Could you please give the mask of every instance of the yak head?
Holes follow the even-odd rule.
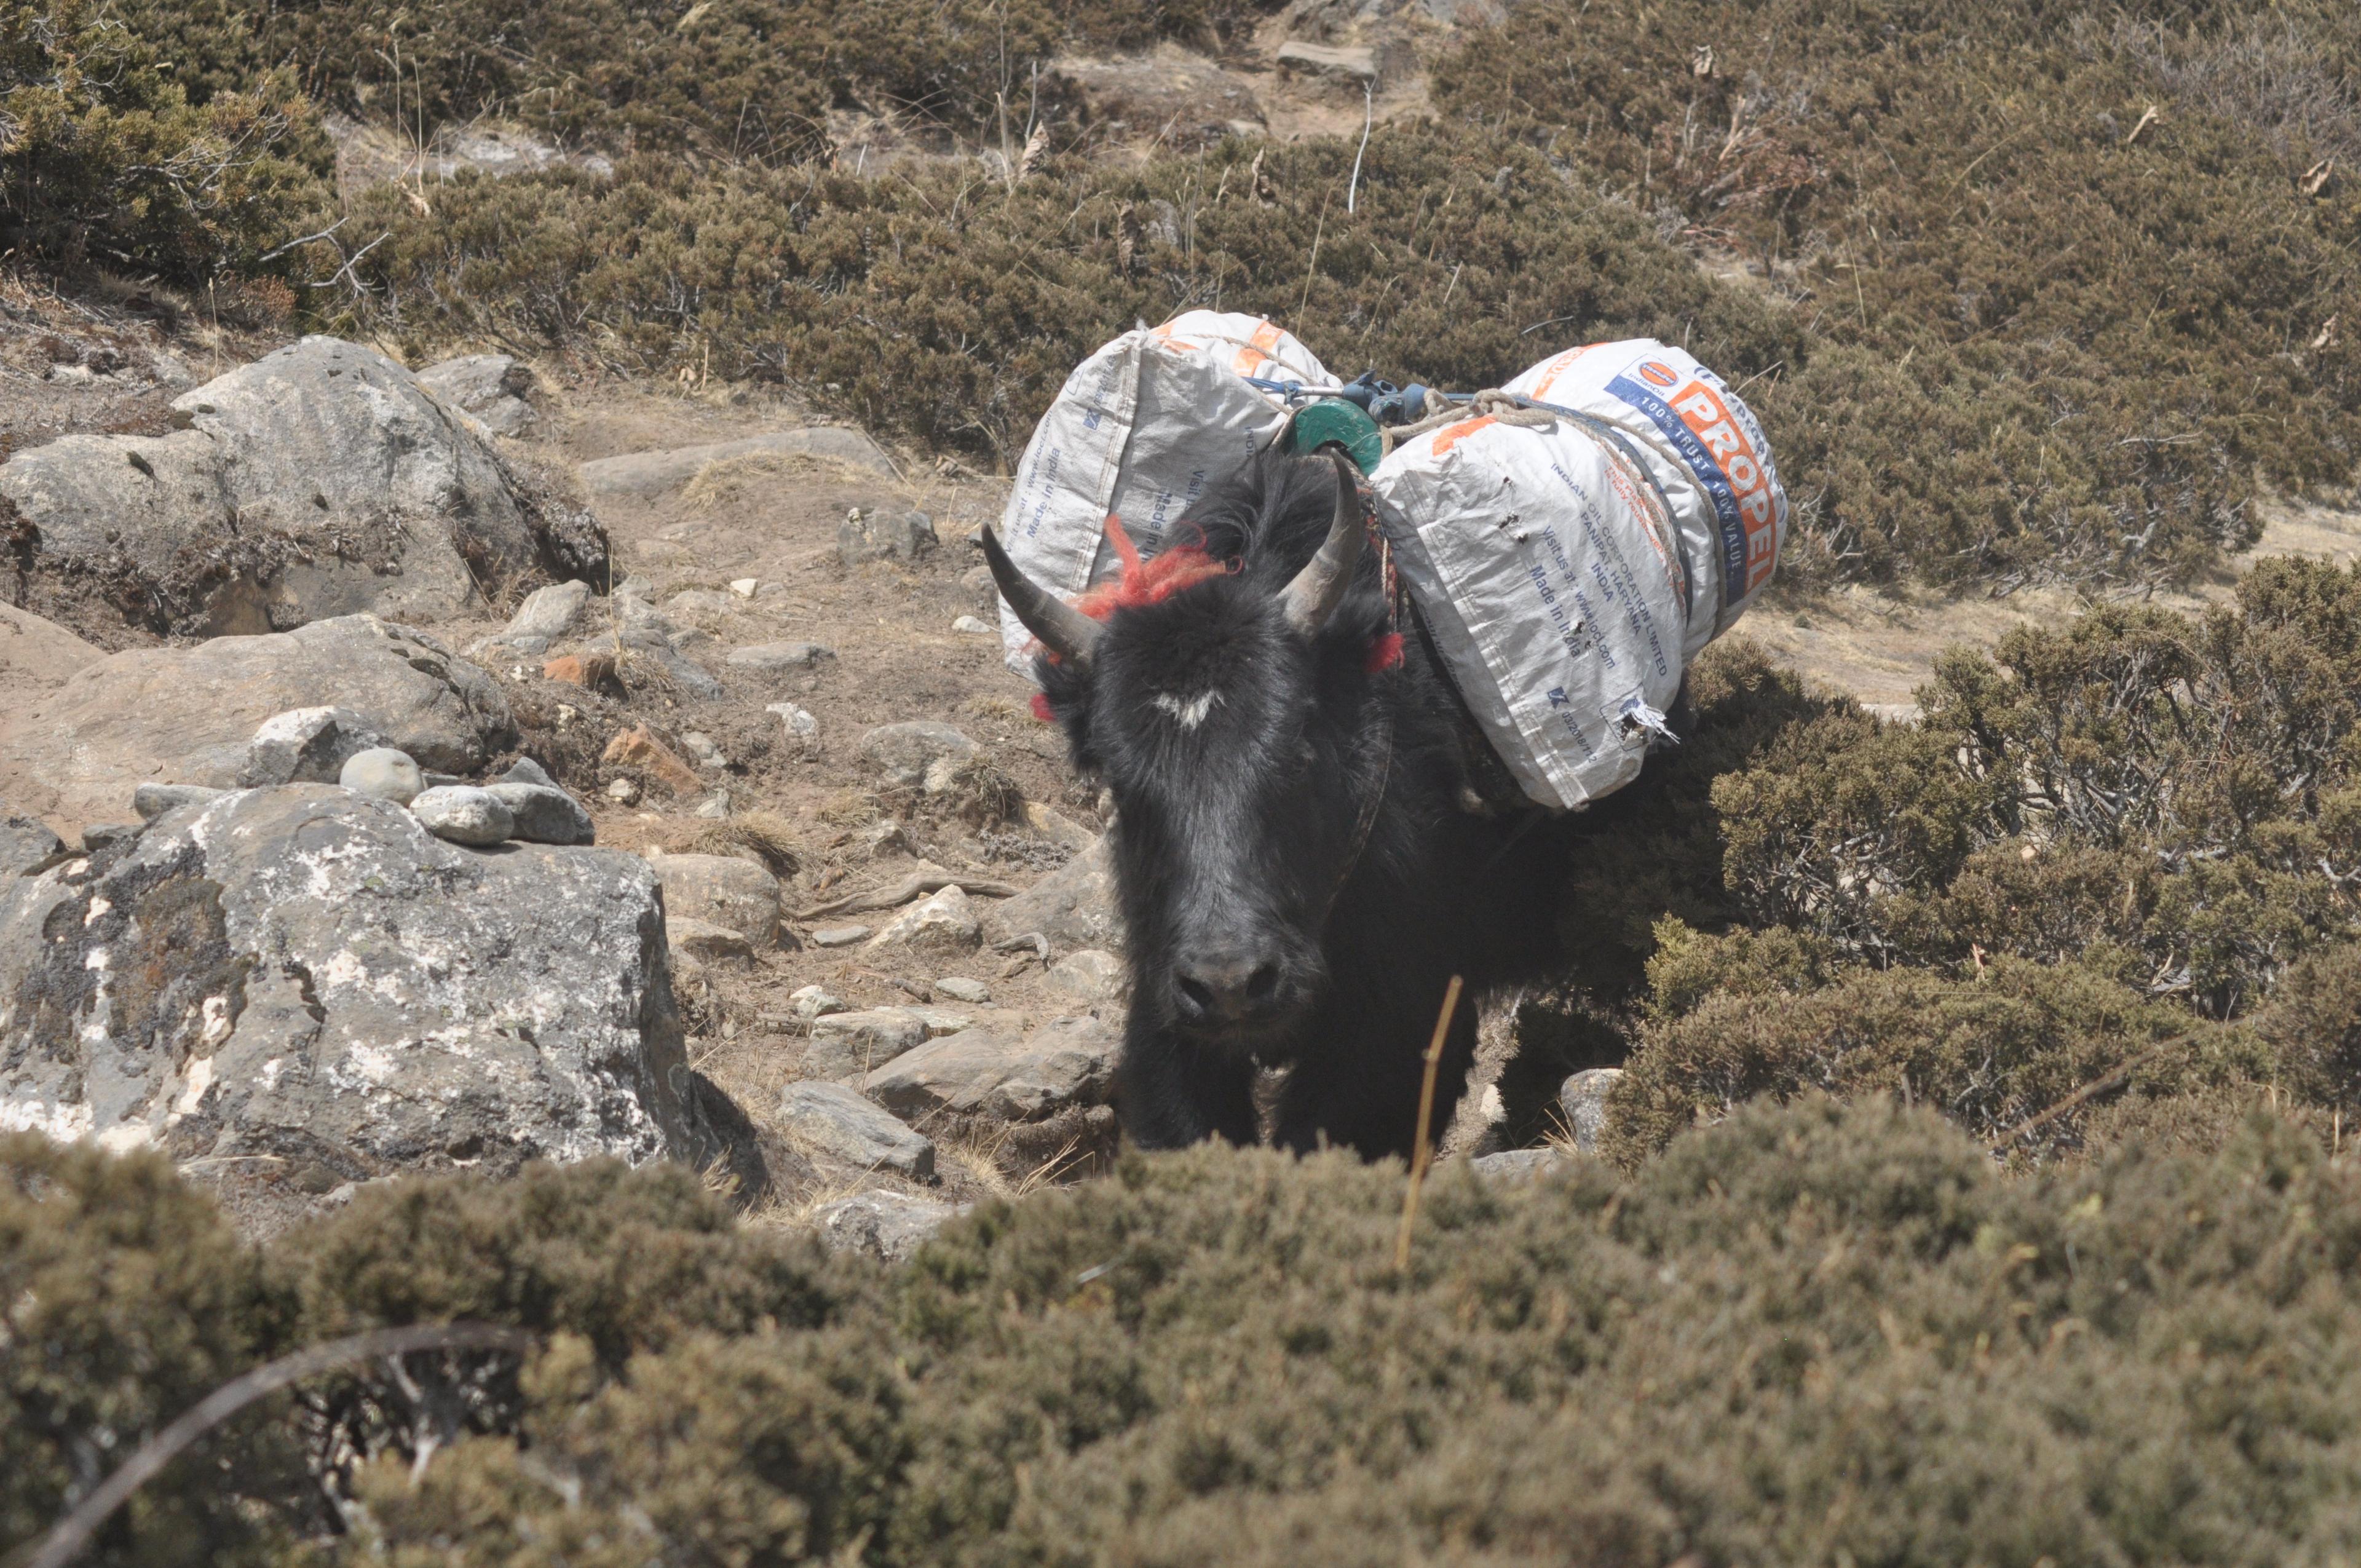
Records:
[[[1346,460],[1267,456],[1234,493],[1209,499],[1171,531],[1204,542],[1140,560],[1111,519],[1110,535],[1126,558],[1123,579],[1070,606],[1023,576],[987,530],[983,548],[1002,596],[1043,649],[1036,665],[1049,714],[1063,727],[1077,767],[1102,782],[1115,802],[1115,872],[1129,940],[1135,1014],[1210,1047],[1268,1052],[1313,1003],[1327,981],[1321,930],[1385,780],[1383,752],[1371,755],[1372,646],[1395,656],[1400,640],[1384,637],[1383,604],[1362,565],[1363,515],[1355,473]]]

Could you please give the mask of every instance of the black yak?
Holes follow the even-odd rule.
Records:
[[[988,529],[983,543],[1002,595],[1043,648],[1035,666],[1049,713],[1064,729],[1075,766],[1103,782],[1116,804],[1112,845],[1133,988],[1115,1096],[1123,1127],[1140,1146],[1170,1147],[1217,1135],[1241,1146],[1257,1140],[1257,1069],[1290,1066],[1274,1131],[1282,1147],[1345,1145],[1368,1157],[1408,1151],[1414,1135],[1423,1058],[1451,974],[1478,992],[1544,971],[1554,955],[1555,907],[1574,820],[1531,811],[1486,816],[1461,808],[1473,769],[1457,700],[1404,609],[1394,625],[1354,470],[1343,457],[1269,455],[1190,510],[1158,554],[1142,561],[1113,522],[1109,535],[1127,557],[1123,579],[1069,606],[1022,576]],[[1445,1125],[1474,1055],[1475,1007],[1457,1011],[1439,1076],[1435,1126]]]

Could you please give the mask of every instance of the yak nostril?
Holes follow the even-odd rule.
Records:
[[[1176,988],[1187,1011],[1201,1016],[1210,1015],[1215,1011],[1216,999],[1213,990],[1203,981],[1187,973],[1176,974]]]
[[[1236,1022],[1266,1014],[1275,1010],[1280,989],[1280,966],[1275,961],[1255,961],[1250,959],[1202,959],[1176,964],[1172,972],[1173,991],[1180,1013],[1192,1021]]]

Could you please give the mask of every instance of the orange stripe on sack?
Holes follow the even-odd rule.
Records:
[[[1485,415],[1447,426],[1435,433],[1431,448],[1432,454],[1436,456],[1444,455],[1459,441],[1497,422],[1495,416]]]
[[[1252,345],[1269,356],[1277,349],[1285,333],[1265,318],[1248,338]]]
[[[1596,345],[1583,345],[1564,352],[1551,362],[1531,396],[1537,400],[1544,397],[1554,383],[1573,364]]]

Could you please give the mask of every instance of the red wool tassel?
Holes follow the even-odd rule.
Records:
[[[1045,723],[1053,722],[1053,716],[1047,695],[1037,691],[1030,697],[1030,709],[1034,717],[1038,720]]]
[[[1403,636],[1397,632],[1388,632],[1372,639],[1368,646],[1364,667],[1367,673],[1376,674],[1400,667],[1403,657]]]

